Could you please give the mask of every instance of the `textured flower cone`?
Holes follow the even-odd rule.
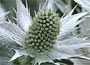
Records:
[[[53,50],[53,44],[55,44],[57,37],[58,33],[59,35],[60,22],[59,21],[60,19],[58,15],[54,13],[50,10],[44,10],[46,11],[42,11],[39,13],[38,14],[35,18],[33,18],[32,26],[31,24],[30,26],[27,33],[25,40],[25,45],[26,43],[27,48],[29,48],[33,50],[34,50],[39,53],[48,52],[52,50]]]

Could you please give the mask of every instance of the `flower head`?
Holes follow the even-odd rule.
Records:
[[[33,18],[32,24],[29,28],[26,36],[25,41],[26,46],[33,50],[36,50],[36,52],[41,53],[51,51],[53,48],[53,44],[55,44],[57,37],[57,36],[59,33],[60,24],[59,26],[60,22],[58,21],[60,20],[59,16],[54,13],[50,10],[45,10],[47,11],[43,11],[39,12],[37,16]]]
[[[12,42],[14,42],[20,45],[22,47],[18,48],[14,48],[15,52],[15,54],[10,60],[10,61],[14,60],[23,55],[28,55],[34,58],[33,64],[39,63],[39,65],[44,62],[53,62],[54,59],[60,59],[62,58],[67,59],[73,57],[80,57],[81,53],[77,51],[79,48],[83,48],[88,46],[90,45],[86,39],[84,38],[78,38],[75,36],[71,36],[70,33],[71,33],[78,28],[75,26],[81,23],[83,19],[81,17],[85,16],[87,13],[88,12],[80,13],[73,15],[72,14],[74,10],[74,9],[66,16],[61,18],[57,15],[54,9],[54,2],[55,1],[51,0],[52,2],[47,1],[41,9],[39,7],[39,11],[38,12],[32,20],[32,16],[31,18],[29,11],[27,6],[26,9],[21,1],[22,0],[16,0],[17,6],[17,10],[16,14],[17,18],[16,20],[18,24],[17,25],[13,23],[9,20],[9,22],[4,22],[0,24],[0,30],[1,32],[0,37],[4,37],[3,38],[11,43]],[[6,42],[4,43],[9,43],[7,42]],[[53,6],[51,6],[52,4]],[[72,37],[69,37],[70,36]]]

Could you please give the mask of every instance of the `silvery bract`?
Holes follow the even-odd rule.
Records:
[[[76,2],[82,6],[82,7],[88,11],[90,11],[90,0],[73,0]]]
[[[90,15],[86,16],[89,17],[85,20],[86,21],[82,23],[81,26],[82,27],[81,32],[83,35],[84,36],[90,36],[89,32],[90,34],[90,29],[89,31],[90,27],[90,22],[89,21],[90,19]],[[90,0],[84,0],[86,1],[82,0],[74,0],[75,2],[79,4],[82,8],[82,11],[86,12],[84,11],[86,11],[90,12]]]
[[[74,14],[72,14],[75,8],[71,10],[71,12],[61,18],[56,13],[54,9],[55,9],[54,5],[55,5],[53,0],[49,1],[46,1],[44,5],[40,5],[39,9],[37,13],[35,11],[35,16],[33,19],[30,15],[27,5],[26,4],[26,9],[25,7],[21,1],[22,0],[16,0],[17,7],[17,11],[15,11],[16,15],[17,19],[16,17],[17,24],[14,23],[9,20],[7,21],[9,22],[0,20],[0,46],[1,44],[0,48],[5,45],[8,45],[4,48],[12,47],[9,49],[9,53],[11,49],[15,50],[15,53],[13,57],[11,54],[12,58],[10,59],[6,59],[10,62],[24,55],[27,56],[33,57],[34,58],[32,62],[34,65],[38,63],[39,65],[44,62],[51,62],[55,64],[53,61],[53,60],[58,59],[67,59],[78,58],[82,58],[88,60],[90,60],[90,58],[84,56],[80,49],[85,48],[90,46],[90,42],[87,40],[87,37],[82,38],[78,38],[78,34],[77,36],[73,36],[72,33],[76,30],[78,29],[77,25],[83,22],[84,18],[83,17],[89,13],[87,12],[85,12],[72,15]],[[1,49],[0,51],[1,53]]]
[[[90,31],[90,15],[86,16],[89,18],[87,18],[83,21],[86,21],[81,24],[80,25],[81,29],[80,30],[80,36],[85,37],[89,37],[88,39],[90,40],[90,33],[89,35]],[[73,0],[82,7],[82,11],[85,12],[86,11],[90,12],[90,0],[84,0],[86,1],[82,0]],[[84,54],[87,56],[90,57],[89,53],[90,55],[89,49],[90,51],[90,48],[86,48],[88,49],[83,49],[83,53],[84,52],[88,54]],[[79,65],[90,65],[89,60],[88,62],[84,61],[86,62],[80,61],[79,60]]]

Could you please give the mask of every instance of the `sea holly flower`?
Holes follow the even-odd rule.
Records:
[[[74,57],[75,58],[79,57],[84,58],[89,60],[89,58],[83,56],[79,49],[82,48],[89,47],[90,44],[89,41],[86,40],[86,38],[78,38],[77,36],[73,36],[69,33],[71,33],[78,28],[76,26],[82,22],[84,20],[83,17],[89,13],[87,12],[85,12],[72,15],[74,9],[69,13],[65,16],[61,18],[56,13],[52,5],[54,5],[53,0],[50,0],[53,2],[48,1],[47,0],[42,8],[40,6],[38,13],[36,13],[34,18],[31,17],[29,11],[27,5],[25,9],[25,7],[21,1],[22,0],[16,0],[17,8],[17,12],[15,12],[17,17],[16,19],[17,23],[17,24],[12,23],[11,21],[7,22],[5,21],[0,24],[0,41],[3,45],[8,44],[11,46],[12,44],[12,48],[16,51],[15,52],[14,56],[9,60],[12,61],[20,57],[21,56],[26,55],[24,56],[29,56],[34,58],[32,63],[34,64],[34,65],[38,63],[39,65],[44,62],[50,62],[54,63],[53,60],[56,59],[69,59]],[[20,45],[20,47],[17,47],[16,44]]]

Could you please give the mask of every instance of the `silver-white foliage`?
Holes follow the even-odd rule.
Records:
[[[82,7],[88,11],[90,11],[90,0],[73,0],[76,2],[82,6]]]
[[[86,18],[85,22],[81,24],[81,33],[82,33],[81,35],[83,36],[90,36],[89,31],[88,29],[90,28],[90,21],[89,20],[90,20],[90,17]],[[87,11],[90,12],[90,0],[74,0],[76,2],[81,5],[82,8],[82,11]],[[90,16],[90,15],[89,15]]]
[[[27,31],[29,26],[31,23],[32,19],[28,10],[28,6],[26,9],[24,6],[21,2],[20,0],[16,0],[17,6],[17,10],[16,14],[17,18],[17,22],[21,28],[25,31]]]
[[[78,13],[78,14],[74,14],[74,15],[72,14],[75,8],[72,9],[72,11],[70,13],[68,13],[68,15],[65,16],[66,16],[61,18],[60,22],[61,21],[61,27],[60,30],[61,31],[59,35],[59,37],[62,37],[58,39],[62,39],[65,38],[70,35],[69,34],[71,34],[71,32],[75,31],[77,28],[76,27],[77,25],[80,24],[81,22],[83,22],[84,18],[81,18],[82,17],[88,14],[88,12],[84,12],[84,13]],[[81,18],[81,19],[80,18]],[[79,20],[80,19],[80,20]]]
[[[88,30],[90,27],[90,18],[88,18],[90,17],[86,18],[82,24],[80,25],[81,29],[80,32],[81,34],[80,35],[81,37],[85,36],[86,38],[86,36],[89,37],[90,37],[90,31]],[[73,0],[77,3],[80,4],[81,8],[82,6],[82,11],[86,11],[90,12],[90,0]],[[86,61],[83,62],[82,60],[78,62],[77,60],[76,64],[83,65],[90,65],[90,63]],[[87,50],[83,49],[82,51],[86,53],[85,55],[88,56],[89,54],[89,52],[90,48],[85,49]]]
[[[0,31],[1,35],[0,33],[0,39],[1,43],[6,44],[4,43],[9,43],[13,41],[14,41],[19,44],[22,45],[21,42],[24,38],[23,37],[25,34],[18,26],[14,24],[10,21],[8,22],[2,22],[0,25]],[[22,33],[23,33],[23,34],[22,35]]]

